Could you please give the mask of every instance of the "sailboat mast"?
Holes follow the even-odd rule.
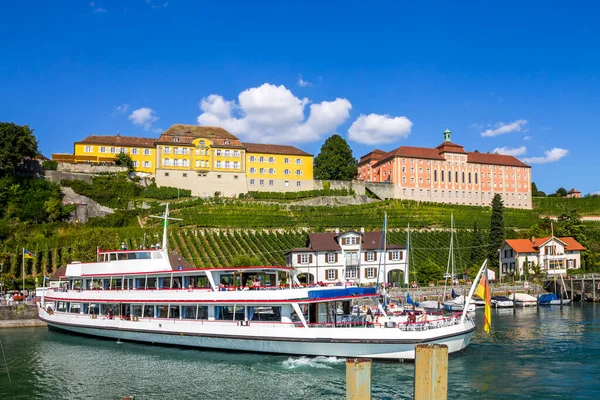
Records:
[[[388,280],[386,266],[386,262],[387,242],[387,212],[385,212],[384,215],[384,229],[383,242],[384,240],[383,247],[383,254],[382,254],[384,266],[384,287],[387,286]]]
[[[407,253],[406,262],[404,278],[404,284],[407,285],[409,284],[409,271],[410,251],[410,224],[408,224],[407,233],[407,247],[406,245]]]

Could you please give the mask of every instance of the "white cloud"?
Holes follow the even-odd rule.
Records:
[[[298,80],[297,82],[299,86],[304,87],[309,87],[313,85],[310,82],[303,80],[303,78],[301,74],[299,75],[298,76]]]
[[[506,124],[500,122],[496,124],[494,129],[488,129],[480,134],[483,137],[491,137],[516,131],[521,131],[523,125],[527,124],[529,121],[520,119],[513,122]]]
[[[413,124],[409,119],[404,116],[400,117],[390,117],[387,115],[372,114],[366,115],[361,114],[352,124],[348,131],[348,136],[350,140],[363,144],[372,145],[386,143],[390,143],[400,139],[406,138],[410,133]]]
[[[123,104],[116,107],[113,113],[113,115],[118,114],[122,114],[126,113],[129,109],[129,104]]]
[[[219,126],[247,141],[269,143],[311,142],[317,140],[326,135],[334,132],[335,128],[348,119],[352,104],[346,99],[338,98],[333,101],[324,101],[320,103],[311,104],[308,118],[305,118],[305,108],[309,102],[308,98],[299,99],[288,89],[282,85],[278,86],[267,83],[263,85],[245,90],[239,94],[237,102],[225,100],[222,95],[212,94],[201,100],[200,107],[202,114],[197,117],[198,125],[209,126]]]
[[[517,148],[512,148],[512,149],[507,147],[495,148],[492,152],[492,153],[496,153],[504,155],[517,156],[523,155],[525,154],[527,150],[526,146],[522,146]]]
[[[93,8],[93,13],[103,13],[107,11],[107,10],[101,7],[96,5],[96,3],[92,1],[92,2],[89,3],[89,7]]]
[[[533,137],[529,136],[525,136],[524,138],[523,136],[523,140],[529,140]]]
[[[558,161],[567,155],[569,152],[568,150],[559,148],[555,148],[544,152],[545,156],[541,157],[537,157],[523,158],[522,161],[529,164],[541,164],[550,163]]]
[[[483,129],[484,125],[485,124],[481,124],[473,123],[469,126],[472,128],[479,130]]]
[[[134,125],[142,126],[145,131],[151,130],[153,123],[159,120],[159,118],[155,116],[155,111],[149,108],[144,107],[133,111],[127,118],[132,121]]]

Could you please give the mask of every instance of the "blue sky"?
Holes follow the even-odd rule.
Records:
[[[347,138],[357,158],[375,148],[390,150],[401,145],[434,147],[440,143],[447,124],[453,132],[452,140],[470,150],[511,153],[531,164],[533,179],[541,190],[553,192],[560,186],[577,188],[585,194],[600,191],[598,155],[600,147],[600,29],[597,22],[598,6],[593,2],[439,2],[267,1],[221,2],[171,0],[100,0],[96,1],[60,0],[56,1],[7,1],[0,3],[0,49],[0,120],[33,126],[44,154],[72,151],[72,143],[91,134],[116,134],[155,137],[174,123],[221,125],[244,140],[291,144],[317,155],[324,140],[334,132]]]

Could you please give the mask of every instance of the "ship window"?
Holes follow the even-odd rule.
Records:
[[[173,319],[174,318],[179,318],[180,316],[180,306],[176,305],[171,305],[169,308],[169,318]]]
[[[208,306],[198,306],[198,319],[204,319],[204,320],[208,319]]]
[[[95,303],[91,303],[89,306],[89,314],[96,315],[100,314],[99,313],[99,304]]]
[[[157,278],[155,277],[149,277],[147,278],[146,287],[149,289],[155,289],[156,287],[157,282]]]
[[[111,261],[115,261],[117,258],[117,257],[116,253],[110,253],[110,259]]]
[[[70,313],[80,313],[81,307],[81,303],[75,303],[71,302],[70,307]]]
[[[167,318],[168,314],[168,306],[163,304],[164,305],[156,305],[156,318]]]
[[[145,305],[144,308],[144,312],[143,317],[150,318],[154,318],[154,306],[152,305]]]
[[[196,319],[196,310],[197,306],[193,305],[195,306],[182,306],[182,319]]]
[[[281,306],[261,306],[259,307],[248,307],[248,319],[252,321],[281,321]]]

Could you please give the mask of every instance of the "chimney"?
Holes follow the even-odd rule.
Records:
[[[536,243],[535,242],[535,237],[533,236],[532,235],[531,240],[532,244]]]
[[[335,231],[336,234],[339,234],[340,233],[340,229],[338,228],[336,228]]]
[[[365,233],[365,231],[364,227],[361,227],[360,229],[360,233],[363,234]]]

